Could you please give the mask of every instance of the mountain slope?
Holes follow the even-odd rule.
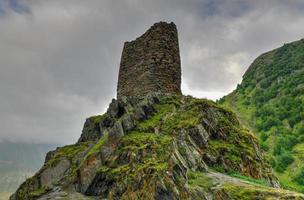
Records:
[[[258,147],[256,137],[248,130],[243,128],[238,121],[234,113],[223,108],[211,101],[202,99],[196,99],[188,96],[151,95],[141,98],[123,98],[119,100],[113,100],[105,114],[88,118],[84,126],[83,132],[79,140],[76,144],[59,148],[47,154],[46,161],[44,165],[34,176],[23,183],[11,198],[13,200],[42,199],[52,199],[56,198],[69,199],[89,199],[93,197],[112,199],[214,199],[218,200],[241,199],[254,199],[258,196],[262,199],[304,199],[302,195],[276,188],[279,184],[270,167],[265,160]]]
[[[235,91],[220,100],[221,103],[227,106],[235,111],[242,122],[250,127],[253,131],[258,133],[261,147],[265,150],[271,163],[282,183],[284,187],[295,189],[304,192],[304,158],[303,154],[304,150],[304,40],[302,40],[286,44],[279,48],[263,54],[254,61],[244,75],[242,82]]]

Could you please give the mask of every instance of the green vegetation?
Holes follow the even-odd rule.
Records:
[[[174,105],[170,104],[163,104],[161,105],[156,105],[155,108],[157,111],[150,119],[146,120],[138,125],[138,129],[141,131],[154,131],[154,128],[159,126],[163,117],[167,114],[173,112],[174,108],[175,108]]]
[[[98,124],[102,119],[104,116],[102,115],[97,115],[95,116],[91,116],[90,118],[94,124]]]
[[[258,200],[263,199],[267,200],[280,199],[302,199],[303,197],[296,193],[293,193],[289,191],[283,190],[279,190],[274,188],[262,186],[260,185],[240,185],[232,183],[226,183],[219,189],[218,194],[225,195],[223,196],[227,195],[232,199],[253,200]]]
[[[104,173],[113,179],[117,181],[127,181],[129,187],[133,183],[140,178],[157,178],[160,174],[165,172],[168,168],[168,161],[170,154],[170,150],[172,141],[172,137],[167,135],[141,132],[134,131],[129,134],[122,137],[120,143],[119,147],[116,151],[117,159],[113,160],[109,166],[101,166],[98,171],[100,173]],[[129,154],[129,163],[123,164],[119,157],[123,157]]]
[[[20,186],[21,187],[17,190],[16,195],[18,199],[30,200],[34,199],[39,196],[47,192],[48,190],[47,188],[41,187],[40,186],[39,181],[37,177],[31,177],[33,178],[29,178]]]
[[[304,185],[304,168],[301,168],[299,172],[298,172],[294,178],[294,181],[299,184],[302,185]]]
[[[101,166],[98,171],[113,181],[126,183],[128,188],[140,178],[149,182],[151,180],[166,174],[170,167],[170,157],[174,151],[174,140],[181,140],[187,144],[189,136],[184,134],[189,134],[188,131],[195,128],[204,121],[206,122],[206,131],[214,135],[209,138],[208,146],[203,151],[221,161],[215,164],[214,168],[225,165],[226,167],[223,172],[235,171],[241,174],[252,176],[259,175],[263,163],[255,159],[256,155],[256,151],[253,144],[258,140],[247,130],[242,128],[239,123],[235,114],[227,110],[213,102],[205,99],[196,99],[191,97],[171,96],[162,96],[158,104],[154,105],[156,112],[148,119],[141,122],[137,122],[136,128],[121,138],[110,163]],[[190,179],[189,183],[191,186],[208,187],[209,183],[204,181],[210,180],[202,174],[194,172],[189,172]],[[88,153],[100,151],[106,139],[102,138]],[[179,153],[183,156],[187,156],[187,146],[178,146]],[[240,166],[249,167],[246,163],[250,164],[251,171],[242,169]],[[213,165],[211,162],[207,164]]]
[[[29,193],[29,195],[33,198],[39,197],[47,192],[49,190],[46,188],[42,187],[38,189]]]
[[[201,172],[197,172],[189,171],[187,175],[188,177],[188,183],[190,187],[200,187],[207,191],[210,191],[210,189],[213,185],[214,187],[214,183],[212,179],[213,178],[211,178],[207,176],[203,173]]]
[[[244,176],[240,174],[237,172],[233,172],[229,173],[230,176],[238,178],[242,180],[244,180],[248,182],[264,186],[269,186],[269,185],[265,180],[261,179],[255,179],[251,177],[247,176]]]
[[[281,173],[285,171],[289,165],[293,163],[294,159],[289,153],[285,153],[283,154],[278,156],[276,162],[278,163],[275,165],[275,169],[276,171]]]
[[[59,148],[56,152],[46,164],[48,166],[54,166],[59,162],[61,158],[66,158],[70,160],[71,160],[79,153],[85,150],[89,145],[88,141],[83,143],[78,143],[73,145],[69,145]]]
[[[105,133],[103,137],[97,141],[97,142],[90,150],[86,155],[85,159],[83,160],[85,160],[93,155],[94,155],[100,152],[100,151],[102,147],[108,140],[108,133]]]
[[[229,177],[229,176],[214,172],[211,173],[207,172],[196,172],[190,171],[187,173],[188,179],[188,186],[189,190],[193,193],[196,198],[194,199],[201,199],[203,193],[205,197],[211,194],[214,199],[221,199],[254,200],[258,200],[291,199],[303,199],[303,195],[293,192],[286,190],[269,187],[265,181],[253,179],[249,177],[243,176],[237,173],[231,173],[230,175],[236,178]]]
[[[304,52],[304,42],[302,40],[288,44],[284,44],[284,46],[262,55],[254,61],[245,74],[241,83],[234,92],[220,100],[220,103],[234,110],[238,115],[243,123],[249,126],[253,131],[258,133],[261,148],[267,152],[267,156],[271,164],[279,176],[283,186],[295,189],[299,191],[304,191],[304,184],[298,181],[295,174],[290,172],[301,170],[304,166],[304,163],[299,162],[298,154],[295,153],[295,147],[304,143]]]

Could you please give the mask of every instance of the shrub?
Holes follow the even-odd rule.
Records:
[[[284,172],[289,165],[293,163],[294,159],[290,154],[286,153],[277,157],[277,164],[275,170],[280,173]]]
[[[304,168],[301,168],[300,172],[292,179],[297,183],[301,185],[304,185]]]

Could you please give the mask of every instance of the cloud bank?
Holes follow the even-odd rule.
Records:
[[[216,99],[232,91],[241,80],[242,75],[256,56],[264,52],[280,46],[284,43],[300,39],[304,36],[304,2],[300,0],[273,0],[265,1],[235,0],[231,1],[219,0],[127,0],[123,1],[103,0],[46,0],[42,1],[32,0],[0,0],[0,123],[1,127],[0,140],[5,140],[21,142],[71,143],[77,140],[80,135],[83,124],[86,117],[103,113],[111,99],[116,96],[116,87],[120,57],[124,41],[132,40],[140,35],[154,23],[160,21],[175,22],[178,28],[182,63],[182,83],[183,93],[195,96]]]

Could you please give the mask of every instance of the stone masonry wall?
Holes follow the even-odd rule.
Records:
[[[175,94],[181,94],[181,64],[179,50],[177,29],[174,23],[159,22],[155,24],[145,33],[134,41],[129,42],[125,42],[121,59],[118,82],[117,93],[117,98],[124,96],[143,96],[151,92],[157,92]]]

